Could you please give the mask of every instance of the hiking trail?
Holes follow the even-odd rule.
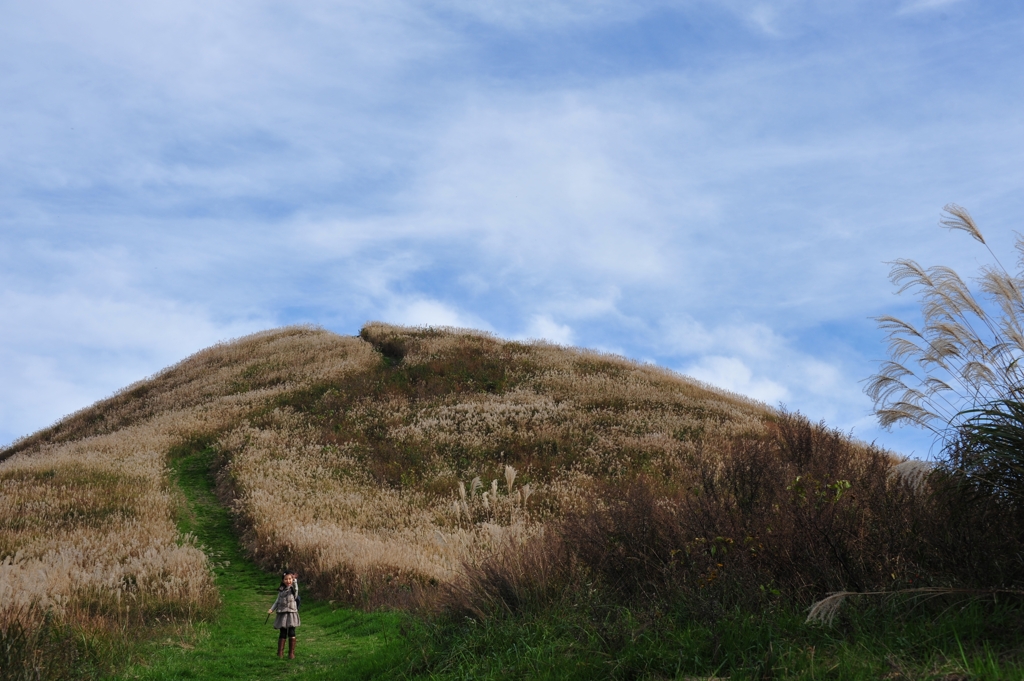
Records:
[[[126,679],[365,679],[401,676],[410,644],[398,633],[402,616],[392,613],[366,613],[316,600],[302,589],[301,624],[297,631],[296,660],[280,659],[276,657],[278,631],[272,628],[273,615],[267,623],[267,611],[276,598],[280,575],[264,572],[245,556],[232,529],[229,512],[213,495],[213,450],[206,449],[171,461],[173,476],[188,501],[189,513],[179,524],[180,531],[193,533],[214,566],[217,587],[223,604],[211,621],[196,623],[196,635],[177,640],[170,638],[147,645],[145,661],[128,667],[120,677]]]

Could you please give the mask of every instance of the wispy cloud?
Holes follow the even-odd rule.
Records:
[[[391,307],[385,310],[382,316],[382,321],[410,326],[425,327],[431,326],[438,327],[473,328],[484,330],[489,330],[488,325],[484,320],[474,315],[468,315],[440,301],[422,298],[396,301]]]
[[[520,2],[510,3],[499,0],[438,0],[431,4],[440,11],[453,12],[472,17],[481,22],[507,29],[517,30],[563,28],[584,25],[616,23],[636,18],[656,8],[673,5],[669,0],[638,0],[629,4],[612,0],[524,0]]]
[[[527,330],[518,337],[534,340],[543,340],[562,345],[572,345],[574,333],[568,324],[559,324],[548,315],[540,314],[531,318]]]
[[[713,385],[774,405],[784,402],[789,398],[789,392],[785,386],[765,378],[755,378],[750,368],[741,358],[711,355],[703,357],[698,363],[683,368],[683,373]]]
[[[0,295],[0,328],[6,329],[0,340],[0,385],[4,386],[0,401],[0,445],[9,442],[155,372],[207,346],[275,324],[269,317],[217,321],[207,309],[166,299],[155,299],[142,295],[127,298],[117,294],[93,294],[66,290],[51,293],[21,294],[8,291]]]
[[[312,321],[352,334],[364,320],[468,326],[645,356],[769,401],[780,399],[814,417],[860,428],[870,408],[858,385],[882,350],[869,315],[911,309],[891,295],[884,260],[907,256],[972,270],[976,256],[932,227],[941,205],[953,199],[971,207],[996,245],[1007,245],[1024,207],[1017,190],[1024,180],[1020,11],[960,3],[954,28],[922,4],[912,19],[875,4],[756,0],[617,2],[404,2],[225,5],[184,2],[78,4],[51,0],[13,7],[0,26],[0,127],[0,291],[5,390],[0,395],[0,439],[23,433],[213,341],[265,325]]]
[[[903,4],[899,11],[900,14],[910,14],[929,11],[942,10],[950,6],[964,2],[964,0],[917,0]]]

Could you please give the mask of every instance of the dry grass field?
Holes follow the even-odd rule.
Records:
[[[759,432],[771,411],[757,403],[717,391],[671,373],[618,358],[547,345],[504,342],[479,333],[404,329],[375,324],[365,327],[360,338],[346,340],[368,354],[360,369],[277,397],[260,413],[217,437],[218,446],[226,460],[222,483],[248,528],[247,541],[253,553],[273,563],[299,567],[319,590],[338,598],[365,604],[386,596],[387,586],[450,583],[465,569],[501,546],[538,533],[545,521],[585,502],[595,480],[611,478],[645,468],[682,483],[694,457],[703,456],[691,435],[701,433],[704,442],[725,441],[740,434]]]
[[[110,630],[170,619],[188,620],[215,607],[218,597],[212,585],[208,560],[191,537],[179,535],[174,521],[182,508],[180,493],[168,483],[168,454],[197,435],[227,431],[280,391],[344,371],[351,363],[344,339],[304,329],[286,329],[211,348],[9,447],[0,456],[0,628],[16,620],[31,627],[48,611],[71,624]],[[263,368],[259,384],[250,381],[254,364]]]
[[[52,609],[75,622],[102,627],[209,610],[216,602],[206,557],[189,537],[178,536],[174,522],[181,505],[167,479],[167,459],[178,448],[201,443],[215,446],[222,456],[221,493],[234,507],[249,550],[265,564],[299,566],[318,589],[356,602],[372,602],[380,585],[450,583],[467,565],[493,553],[498,544],[538,533],[546,520],[582,502],[591,483],[642,467],[682,482],[693,458],[708,455],[693,436],[710,443],[761,430],[770,409],[659,369],[618,358],[542,344],[511,343],[473,332],[405,329],[371,323],[359,337],[342,337],[320,329],[299,327],[266,332],[210,348],[18,442],[1,454],[0,478],[0,619]]]

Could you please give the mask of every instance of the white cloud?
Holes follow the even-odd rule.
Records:
[[[382,321],[409,326],[424,326],[470,328],[485,330],[490,330],[486,322],[475,316],[463,313],[449,305],[439,301],[426,298],[417,298],[410,300],[395,300],[384,314]]]
[[[663,275],[669,266],[662,248],[669,228],[663,208],[654,203],[663,182],[639,169],[630,158],[645,144],[643,114],[592,96],[538,95],[494,96],[470,104],[440,132],[427,157],[431,160],[402,199],[412,212],[390,218],[385,230],[444,238],[473,238],[475,247],[502,260],[505,269],[547,269],[571,262],[573,270],[611,276],[618,280],[649,280]],[[695,215],[701,212],[700,201],[686,207]],[[676,185],[677,202],[689,193]]]
[[[789,392],[785,387],[769,379],[754,376],[753,372],[741,358],[712,355],[703,357],[696,363],[685,368],[682,373],[718,387],[756,399],[773,405],[788,398]]]
[[[773,406],[781,402],[789,409],[800,411],[815,421],[825,419],[831,426],[843,429],[859,428],[862,435],[877,436],[880,432],[873,418],[866,419],[871,406],[858,381],[863,376],[851,375],[848,366],[858,360],[845,348],[809,349],[778,334],[768,326],[758,323],[726,323],[716,326],[709,326],[687,317],[664,322],[658,335],[662,340],[657,346],[657,354],[682,358],[681,372],[722,388],[759,399]],[[869,429],[864,423],[873,424]]]
[[[563,324],[559,324],[546,314],[539,314],[532,317],[525,332],[518,335],[518,338],[534,340],[544,340],[561,345],[571,345],[573,341],[573,331],[571,327]]]
[[[747,15],[747,19],[762,32],[768,35],[777,37],[782,34],[777,24],[778,20],[778,14],[776,8],[767,3],[759,3],[750,8]]]
[[[0,445],[28,434],[131,383],[144,378],[211,344],[277,325],[271,318],[215,321],[205,309],[141,295],[121,299],[78,292],[59,292],[49,295],[6,292],[0,295],[0,327],[6,331],[0,338],[0,410]]]
[[[697,354],[726,351],[761,360],[777,356],[787,345],[786,341],[765,324],[757,323],[722,323],[709,330],[705,325],[689,316],[682,317],[662,321],[662,346],[665,350],[674,354]]]
[[[809,25],[829,20],[830,15],[843,12],[851,3],[840,0],[831,0],[827,3],[814,2],[806,0],[709,0],[706,4],[725,9],[757,34],[777,39],[794,37]]]

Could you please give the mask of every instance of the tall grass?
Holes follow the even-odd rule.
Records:
[[[0,636],[3,640],[1,666],[8,670],[37,664],[29,653],[48,650],[44,643],[60,635],[83,641],[145,635],[146,630],[188,622],[211,613],[218,602],[207,557],[191,536],[178,534],[175,521],[184,508],[179,491],[168,481],[167,454],[196,437],[213,438],[294,382],[331,376],[349,361],[344,339],[318,330],[299,328],[252,336],[237,343],[213,347],[11,446],[0,454]]]
[[[997,589],[1016,589],[1024,578],[1024,554],[1011,555],[999,547],[1019,547],[1024,540],[1024,373],[1024,273],[1011,274],[1003,266],[967,210],[951,203],[940,223],[943,227],[965,232],[987,248],[995,264],[983,266],[975,281],[977,293],[950,267],[925,268],[910,260],[896,260],[890,279],[900,286],[899,293],[914,289],[920,301],[923,323],[920,329],[891,315],[878,318],[881,326],[889,331],[889,358],[867,384],[882,426],[904,423],[930,428],[941,445],[940,470],[929,478],[931,492],[943,501],[938,515],[944,523],[944,535],[934,539],[970,568],[974,583]],[[1024,238],[1019,234],[1015,245],[1019,255],[1024,256]],[[968,533],[978,548],[969,551]],[[985,554],[992,545],[991,559]],[[945,571],[953,569],[947,560]]]
[[[1024,546],[1000,535],[1010,504],[973,505],[952,477],[934,476],[922,487],[890,473],[896,457],[827,428],[658,368],[617,357],[538,343],[509,342],[476,332],[368,324],[357,337],[343,337],[318,329],[294,326],[210,348],[0,452],[0,630],[43,640],[48,621],[85,631],[150,628],[205,616],[217,606],[207,559],[192,537],[177,534],[175,520],[188,510],[168,478],[168,458],[209,447],[216,451],[217,494],[230,507],[246,552],[267,568],[296,568],[316,594],[365,607],[401,607],[479,621],[578,607],[599,618],[628,611],[651,627],[670,609],[708,627],[729,612],[790,612],[835,591],[984,586],[1017,583]]]
[[[507,342],[476,332],[403,328],[371,323],[360,332],[373,362],[331,380],[280,395],[264,410],[218,440],[224,460],[221,491],[240,511],[251,551],[268,563],[302,569],[312,587],[332,598],[364,604],[390,602],[455,581],[468,565],[477,564],[508,543],[518,544],[540,533],[545,523],[587,503],[593,481],[619,478],[644,469],[661,478],[689,476],[698,446],[690,434],[699,433],[709,442],[762,431],[773,412],[764,405],[710,388],[663,370],[615,357],[545,345]]]
[[[983,409],[1002,400],[1020,401],[1024,396],[1024,312],[1024,276],[1009,274],[990,247],[967,209],[950,203],[940,224],[948,229],[965,232],[987,248],[995,263],[982,267],[976,283],[980,289],[978,295],[952,268],[941,266],[926,268],[909,259],[894,260],[890,278],[901,294],[912,289],[920,299],[923,324],[919,327],[890,315],[878,317],[879,326],[888,332],[889,357],[865,387],[883,426],[909,424],[927,428],[940,437],[951,434],[973,409]],[[1019,235],[1015,247],[1024,256],[1024,237]]]
[[[640,474],[627,480],[597,480],[581,495],[588,501],[547,524],[545,532],[520,545],[510,545],[467,572],[462,586],[453,590],[446,606],[454,612],[516,611],[531,603],[539,607],[573,588],[599,588],[613,601],[625,605],[678,603],[710,617],[735,607],[751,611],[774,604],[804,606],[828,593],[848,589],[858,591],[947,586],[983,587],[1012,566],[1024,545],[1001,538],[998,529],[986,529],[995,517],[963,518],[958,496],[919,491],[910,483],[887,474],[892,462],[887,452],[859,447],[841,434],[813,424],[796,414],[777,417],[763,437],[736,440],[730,448],[694,462],[694,475],[686,482]]]

